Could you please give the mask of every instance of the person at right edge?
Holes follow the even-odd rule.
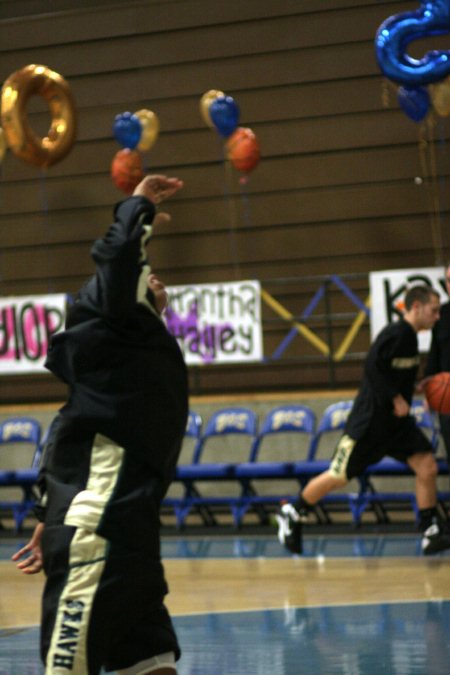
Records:
[[[277,515],[279,540],[290,552],[302,554],[302,523],[306,522],[310,510],[321,499],[333,490],[343,486],[351,479],[360,476],[368,466],[388,455],[409,465],[416,475],[416,499],[419,512],[419,529],[422,535],[421,547],[424,555],[431,555],[450,548],[450,536],[444,524],[439,521],[437,509],[437,466],[431,443],[418,427],[410,411],[419,364],[417,333],[422,330],[431,329],[439,317],[439,294],[428,285],[414,286],[405,295],[405,311],[402,319],[383,328],[371,346],[366,359],[362,383],[347,421],[344,433],[337,444],[329,469],[309,481],[295,503],[283,503]]]
[[[450,302],[446,302],[441,307],[439,320],[435,323],[432,333],[432,340],[428,357],[425,369],[425,379],[440,372],[450,372]],[[444,442],[448,463],[450,467],[450,415],[439,414],[440,431]],[[446,267],[445,278],[447,292],[450,296],[450,264]]]

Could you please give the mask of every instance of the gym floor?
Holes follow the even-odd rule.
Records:
[[[163,556],[170,592],[167,601],[184,652],[178,666],[178,675],[333,675],[437,675],[450,673],[450,551],[428,559],[421,555],[419,538],[416,533],[378,534],[306,534],[304,556],[292,556],[281,548],[271,530],[267,534],[231,536],[163,536]],[[38,631],[39,599],[43,580],[41,575],[26,577],[18,573],[8,558],[24,541],[19,538],[0,539],[0,675],[42,675],[38,654]]]

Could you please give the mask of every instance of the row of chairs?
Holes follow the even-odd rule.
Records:
[[[183,527],[190,513],[196,512],[207,525],[217,525],[216,514],[224,510],[231,513],[235,526],[240,526],[247,512],[253,511],[262,523],[268,523],[271,507],[284,499],[292,499],[310,478],[328,469],[333,448],[344,427],[353,401],[341,401],[327,407],[319,421],[311,408],[304,405],[282,405],[269,410],[260,425],[255,411],[241,407],[222,408],[211,415],[205,426],[200,415],[192,410],[189,414],[182,454],[176,471],[175,482],[164,501],[164,508],[174,511],[178,527]],[[9,466],[4,459],[0,463],[0,488],[16,488],[13,496],[0,501],[0,509],[12,511],[16,527],[19,531],[36,500],[35,489],[42,453],[48,431],[43,435],[40,423],[32,417],[14,417],[0,423],[0,446],[9,446],[12,453]],[[412,508],[417,515],[417,507],[413,488],[399,491],[397,478],[414,476],[408,467],[392,458],[386,458],[371,467],[360,477],[356,491],[344,490],[326,497],[316,507],[315,512],[318,522],[332,522],[331,512],[349,510],[355,524],[359,524],[365,511],[371,508],[378,522],[388,522],[390,508]],[[439,435],[435,417],[424,406],[422,400],[413,400],[412,411],[418,424],[430,438],[434,448],[438,447]],[[386,491],[376,483],[381,478],[395,479],[395,489]],[[438,458],[439,475],[448,475],[447,462]],[[438,493],[443,504],[450,496],[445,490]],[[28,458],[20,454],[20,447],[26,448]]]
[[[255,412],[247,408],[223,408],[214,413],[203,428],[200,414],[190,411],[185,437],[194,441],[190,462],[182,459],[178,466],[175,480],[183,486],[182,494],[177,496],[169,493],[164,505],[174,509],[178,526],[183,527],[190,512],[197,512],[205,524],[216,525],[215,511],[226,508],[231,512],[235,526],[239,527],[248,510],[255,511],[261,522],[268,522],[268,507],[286,499],[292,499],[311,477],[318,475],[328,468],[334,446],[343,429],[352,406],[352,401],[341,401],[327,407],[318,423],[314,411],[305,405],[283,405],[270,410],[259,427]],[[333,510],[349,509],[354,523],[359,524],[365,511],[371,509],[378,522],[389,522],[389,510],[411,508],[417,517],[418,511],[413,487],[409,486],[406,490],[398,490],[398,478],[404,477],[412,479],[413,474],[409,467],[391,458],[387,457],[371,467],[358,479],[356,491],[343,490],[325,497],[316,507],[315,512],[318,522],[332,522],[331,514]],[[418,424],[429,437],[436,451],[439,437],[435,416],[425,408],[421,400],[413,400],[412,411]],[[395,488],[387,491],[376,484],[387,478],[394,479]],[[448,475],[447,461],[438,458],[439,475]],[[261,491],[261,483],[267,484],[277,480],[276,489]],[[442,506],[449,497],[446,491],[439,494]],[[295,484],[288,490],[279,488],[287,484],[287,478]],[[218,486],[233,483],[238,491]],[[218,438],[229,442],[220,446],[213,443]],[[238,442],[243,436],[247,439],[246,443]],[[290,445],[285,442],[290,437]]]

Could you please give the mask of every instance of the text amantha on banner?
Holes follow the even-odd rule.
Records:
[[[234,282],[181,286],[172,286],[168,288],[169,306],[164,315],[168,329],[177,339],[188,365],[217,364],[260,361],[263,355],[262,340],[260,285],[259,281],[241,281]]]

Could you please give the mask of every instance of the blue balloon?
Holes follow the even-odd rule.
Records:
[[[211,104],[208,110],[210,118],[220,135],[227,137],[231,135],[238,125],[240,112],[237,104],[231,96],[219,96]]]
[[[412,58],[406,53],[408,45],[413,41],[421,38],[450,33],[450,0],[421,0],[421,9],[413,12],[406,12],[391,17],[381,24],[377,32],[375,42],[376,57],[381,70],[388,79],[410,87],[424,85],[444,79],[450,74],[450,51],[430,51],[420,60]]]
[[[402,86],[400,86],[397,93],[400,106],[407,116],[414,121],[418,122],[425,118],[430,106],[430,97],[427,90],[423,87],[415,88],[409,88]]]
[[[142,126],[138,117],[130,112],[125,112],[116,116],[113,127],[114,138],[125,148],[134,149],[138,144],[140,140],[142,132]]]

